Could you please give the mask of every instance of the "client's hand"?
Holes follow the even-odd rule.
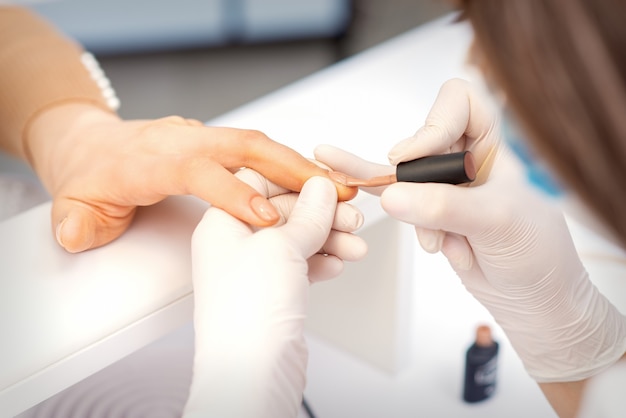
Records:
[[[343,260],[358,260],[366,254],[366,245],[358,236],[351,234],[362,225],[362,214],[346,203],[337,203],[337,193],[332,181],[316,176],[307,181],[299,196],[267,182],[250,169],[237,174],[267,197],[276,196],[271,199],[282,215],[279,225],[258,230],[217,208],[210,208],[194,232],[192,246],[195,311],[196,353],[191,391],[184,417],[253,417],[257,418],[296,417],[304,389],[307,354],[303,331],[310,281],[332,278],[342,270]]]
[[[299,191],[306,180],[315,175],[326,176],[326,171],[287,147],[271,140],[260,132],[240,129],[207,127],[198,121],[176,117],[153,120],[123,121],[114,115],[87,104],[76,103],[56,107],[44,112],[32,122],[25,141],[25,147],[31,164],[53,198],[52,225],[59,243],[72,253],[104,245],[121,235],[131,223],[137,206],[151,205],[170,195],[193,194],[251,224],[262,226],[274,224],[280,216],[266,198],[234,177],[232,173],[243,167],[253,168],[269,179],[293,191]],[[336,184],[339,200],[348,200],[356,195],[356,190]]]

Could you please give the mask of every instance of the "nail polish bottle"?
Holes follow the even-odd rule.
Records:
[[[490,327],[486,325],[482,325],[476,328],[476,337],[475,341],[468,349],[466,353],[465,371],[463,397],[464,401],[470,403],[480,402],[490,397],[494,392],[496,387],[497,369],[497,359],[499,346],[497,342],[493,340]]]

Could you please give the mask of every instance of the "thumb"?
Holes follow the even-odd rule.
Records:
[[[328,237],[333,221],[337,204],[337,192],[332,182],[326,178],[317,176],[309,179],[301,190],[300,195],[286,224],[280,227],[281,231],[295,248],[300,249],[302,257],[308,258],[317,252],[324,244]]]
[[[242,240],[252,234],[251,227],[243,221],[231,215],[227,212],[217,207],[209,207],[195,229],[192,236],[192,242],[193,254],[198,256],[193,259],[205,260],[222,259],[232,248],[236,248]]]
[[[137,208],[133,207],[126,208],[120,216],[119,212],[114,216],[105,213],[100,209],[76,200],[65,198],[57,198],[53,200],[52,211],[52,226],[57,241],[67,252],[76,253],[104,245],[119,237],[129,227]]]
[[[362,159],[356,155],[331,145],[322,144],[317,146],[314,151],[314,155],[316,159],[330,167],[335,171],[339,171],[358,178],[366,178],[390,174],[394,172],[395,168],[388,165],[379,164]]]
[[[477,188],[461,187],[447,184],[425,183],[396,183],[386,188],[381,197],[381,205],[388,214],[397,219],[425,229],[446,231],[468,236],[480,231],[485,219],[489,219],[485,212],[490,210],[490,205],[485,205],[486,200],[482,198]]]
[[[332,170],[341,172],[353,177],[366,179],[373,177],[391,174],[395,172],[395,167],[376,163],[365,160],[353,154],[331,145],[327,145],[323,144],[316,147],[314,151],[315,159],[332,168]],[[363,187],[363,190],[374,195],[380,195],[384,187]]]

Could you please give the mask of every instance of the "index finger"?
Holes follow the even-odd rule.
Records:
[[[483,164],[499,137],[499,116],[497,110],[490,99],[467,81],[459,79],[453,79],[446,82],[441,88],[423,126],[411,137],[404,140],[392,148],[388,155],[392,165],[426,156],[465,150],[471,150],[479,166]]]
[[[198,129],[197,134],[199,138],[199,152],[206,153],[222,163],[225,167],[232,168],[248,167],[255,170],[274,183],[293,191],[300,191],[307,180],[315,176],[321,176],[329,178],[327,170],[317,165],[294,150],[271,139],[259,131],[232,128],[202,127],[194,127],[191,129]],[[349,200],[356,196],[358,189],[353,187],[349,187],[334,182],[339,201]],[[212,129],[211,136],[213,140],[208,151],[206,143],[207,128]]]
[[[255,169],[271,181],[283,187],[296,191],[301,191],[305,183],[312,177],[319,176],[329,178],[327,169],[320,167],[316,164],[285,145],[280,144],[263,135],[259,139],[252,141],[249,147],[249,167]],[[337,196],[338,200],[343,201],[352,199],[357,193],[357,188],[350,187],[334,182],[333,183],[337,191]]]
[[[329,180],[315,177],[309,180],[303,188],[286,223],[280,227],[281,231],[295,247],[299,249],[303,258],[308,258],[317,252],[324,244],[329,235],[334,220],[337,201],[336,194],[333,190]]]

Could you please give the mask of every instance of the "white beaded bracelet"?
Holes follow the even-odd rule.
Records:
[[[83,52],[81,55],[81,61],[90,74],[90,76],[95,82],[100,89],[103,97],[110,108],[116,112],[120,106],[120,101],[115,92],[109,80],[96,59],[90,52]]]

